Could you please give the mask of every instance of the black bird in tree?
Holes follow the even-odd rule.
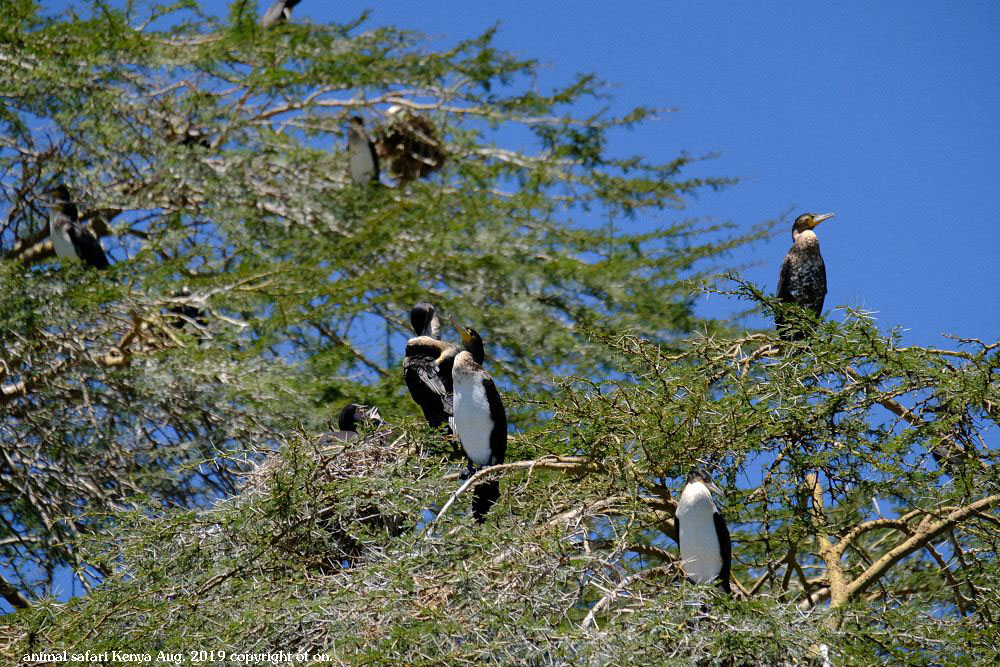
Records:
[[[77,206],[73,202],[68,188],[62,183],[44,193],[47,197],[44,203],[49,210],[49,232],[56,255],[62,259],[79,260],[92,267],[103,269],[111,266],[97,237],[89,227],[80,221]]]
[[[411,324],[417,336],[407,340],[403,365],[404,380],[414,401],[420,406],[429,425],[434,429],[447,423],[452,414],[452,364],[458,351],[455,345],[440,340],[440,321],[433,305],[422,301],[411,309]]]
[[[348,130],[348,142],[349,172],[351,180],[355,185],[360,186],[379,182],[379,161],[374,142],[369,137],[366,132],[363,119],[359,116],[352,116]]]
[[[333,431],[326,433],[320,437],[318,444],[322,446],[352,440],[358,437],[357,429],[360,424],[372,430],[377,429],[384,423],[376,406],[369,406],[350,403],[342,408],[338,418],[338,431]]]
[[[261,19],[260,24],[262,28],[266,29],[278,24],[289,21],[291,17],[291,11],[301,0],[276,0],[269,8]]]
[[[821,315],[827,288],[826,271],[817,236],[813,229],[824,221],[833,217],[833,213],[824,214],[806,213],[799,216],[794,223],[792,232],[793,244],[785,257],[780,270],[777,289],[777,298],[783,302],[796,304],[806,309],[818,317]],[[788,341],[801,340],[806,336],[806,330],[799,324],[790,324],[782,314],[776,313],[775,317],[776,327],[781,338]]]

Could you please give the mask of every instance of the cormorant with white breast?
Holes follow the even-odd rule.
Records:
[[[504,463],[507,445],[507,422],[505,409],[492,377],[474,360],[472,353],[466,350],[455,356],[452,366],[454,418],[455,430],[468,460],[468,469],[463,475],[463,480],[475,472],[475,466],[483,467]],[[473,515],[477,522],[483,523],[487,513],[499,497],[500,489],[499,479],[476,484],[473,490]]]
[[[364,425],[373,430],[378,428],[384,423],[376,406],[368,406],[350,403],[342,408],[338,418],[338,426],[339,430],[326,433],[319,439],[318,445],[328,445],[337,442],[345,442],[358,437],[357,429],[359,425]]]
[[[813,229],[822,222],[833,217],[833,213],[824,214],[806,213],[797,217],[792,230],[793,244],[785,257],[780,270],[777,289],[777,298],[784,302],[793,303],[810,311],[820,317],[827,289],[825,264],[821,255],[818,238]],[[800,327],[790,326],[782,314],[776,314],[775,319],[779,336],[784,340],[801,340],[805,335],[805,331]]]
[[[276,0],[269,8],[261,19],[260,24],[263,29],[267,29],[275,25],[289,21],[291,17],[291,10],[302,0]]]
[[[361,186],[379,182],[379,162],[374,142],[370,139],[366,132],[363,119],[359,116],[352,116],[348,130],[348,142],[349,174],[354,185]]]
[[[404,380],[414,401],[420,406],[429,425],[435,429],[446,423],[452,414],[452,364],[458,351],[454,345],[440,340],[440,322],[433,304],[422,302],[415,305],[411,311],[411,324],[417,336],[407,341],[403,366]]]
[[[692,581],[702,584],[714,582],[727,593],[731,594],[730,580],[731,560],[731,541],[727,525],[712,499],[712,491],[722,494],[709,473],[700,469],[695,469],[689,474],[675,511],[675,516],[682,566],[687,577]]]
[[[90,266],[100,269],[108,268],[110,264],[97,237],[89,227],[79,220],[78,210],[71,197],[68,188],[62,183],[44,193],[49,197],[45,203],[49,209],[49,232],[56,255],[62,259],[79,260]]]

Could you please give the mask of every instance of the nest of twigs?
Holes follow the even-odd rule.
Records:
[[[440,168],[445,163],[446,156],[443,145],[438,136],[436,128],[426,117],[414,114],[407,109],[390,115],[388,123],[376,131],[376,146],[379,157],[390,162],[390,173],[401,183],[407,183],[419,178],[424,178]]]

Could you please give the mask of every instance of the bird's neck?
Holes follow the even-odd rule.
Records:
[[[481,366],[484,364],[485,358],[485,352],[483,342],[480,340],[474,340],[467,348],[472,356],[474,361]]]
[[[697,507],[701,506],[705,509],[714,512],[716,508],[712,499],[711,491],[701,482],[693,482],[686,485],[682,492],[679,504],[688,507]]]
[[[793,232],[793,241],[796,246],[803,247],[818,246],[819,244],[818,237],[814,231],[810,230],[805,230],[797,232]]]
[[[79,216],[78,214],[78,210],[75,204],[71,202],[63,202],[58,204],[57,209],[61,215],[71,221],[77,221]]]
[[[431,337],[436,339],[440,339],[440,320],[436,313],[435,313],[428,322],[425,327],[422,335]]]

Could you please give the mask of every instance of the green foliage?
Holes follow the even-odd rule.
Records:
[[[823,321],[804,343],[781,343],[771,334],[741,334],[693,313],[694,284],[711,283],[723,252],[768,233],[768,225],[744,233],[680,218],[686,196],[731,182],[686,177],[686,153],[663,165],[607,151],[613,132],[641,126],[651,109],[583,116],[579,110],[605,94],[594,76],[581,76],[561,89],[541,91],[532,83],[538,64],[496,50],[492,31],[436,51],[404,29],[368,26],[365,15],[339,26],[290,23],[262,31],[248,2],[234,2],[224,23],[200,15],[194,3],[131,6],[127,15],[98,1],[78,16],[50,17],[32,2],[14,2],[0,16],[0,254],[2,514],[0,595],[19,609],[2,635],[12,655],[44,650],[275,650],[327,652],[342,662],[662,663],[803,664],[829,651],[836,663],[960,663],[996,653],[996,446],[1000,345],[964,340],[956,351],[906,347],[857,312],[841,324]],[[479,474],[501,478],[504,493],[483,527],[472,523],[446,443],[423,427],[398,373],[410,305],[425,299],[484,333],[489,371],[500,381],[515,426],[506,466]],[[693,465],[713,467],[728,493],[723,505],[734,536],[736,600],[684,583],[675,554],[674,493]],[[394,123],[392,105],[430,121],[447,160],[426,179],[377,187],[355,188],[346,175],[344,120],[360,113],[371,130]],[[105,239],[116,265],[102,273],[54,261],[39,194],[55,182],[67,183],[90,226]],[[378,404],[392,432],[321,448],[315,437],[347,400]],[[61,565],[94,589],[64,605],[45,597]],[[801,314],[739,281],[734,292],[758,307]]]
[[[116,572],[91,594],[64,606],[43,605],[21,616],[20,626],[40,633],[46,646],[111,648],[124,642],[155,652],[211,643],[228,651],[288,650],[330,654],[341,663],[491,661],[502,663],[805,664],[827,651],[836,664],[959,664],[996,654],[996,508],[1000,503],[995,451],[967,442],[966,461],[939,469],[927,453],[935,443],[966,438],[959,415],[926,410],[952,397],[952,386],[974,387],[1000,367],[1000,347],[973,344],[968,352],[903,348],[857,314],[842,325],[826,323],[812,340],[780,352],[775,336],[693,339],[685,351],[671,355],[634,335],[596,336],[616,361],[615,381],[567,380],[558,391],[531,399],[552,416],[545,425],[513,439],[511,463],[481,474],[500,477],[504,494],[484,526],[471,521],[469,493],[458,495],[457,464],[444,464],[422,427],[380,432],[323,449],[296,435],[250,476],[239,495],[204,511],[125,515],[110,554],[104,541],[91,541],[84,550],[87,559],[117,564]],[[721,468],[725,513],[733,533],[737,600],[682,582],[674,553],[673,492],[693,464]],[[951,403],[988,438],[999,393],[995,378],[979,402]],[[884,406],[915,397],[910,417],[898,418]],[[829,547],[844,549],[829,561]]]

